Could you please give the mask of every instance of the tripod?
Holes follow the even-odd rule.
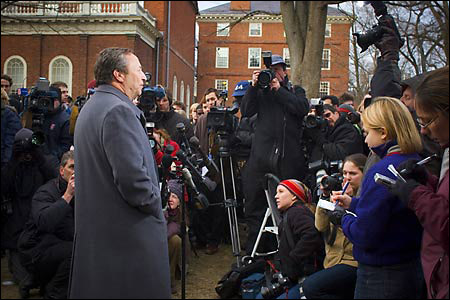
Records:
[[[217,134],[219,142],[219,152],[221,172],[221,176],[223,188],[224,200],[224,205],[227,210],[230,230],[231,239],[233,255],[237,260],[237,268],[241,267],[242,264],[240,258],[240,254],[241,248],[239,236],[237,214],[236,210],[237,206],[237,197],[235,181],[233,167],[233,160],[230,154],[229,145],[229,134],[224,131],[218,131]],[[224,160],[229,157],[229,163],[232,182],[233,192],[233,198],[228,198],[227,193],[225,181],[224,168]]]

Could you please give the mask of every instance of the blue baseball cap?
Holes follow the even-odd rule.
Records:
[[[249,81],[245,80],[246,81],[242,81],[238,82],[234,90],[234,92],[232,95],[233,97],[237,97],[244,96],[247,90],[250,85]]]
[[[284,60],[280,55],[274,54],[272,56],[272,61],[271,66],[277,65],[278,64],[282,64],[286,66],[286,64]]]

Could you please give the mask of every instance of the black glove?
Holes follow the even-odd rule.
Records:
[[[415,188],[422,185],[413,179],[410,179],[405,182],[401,181],[402,180],[397,180],[395,184],[390,188],[389,189],[392,194],[399,198],[402,203],[407,207],[408,207],[410,199],[411,194]]]
[[[345,209],[344,209],[338,205],[337,204],[334,211],[328,211],[328,215],[331,223],[332,223],[337,226],[341,226],[342,217],[347,213]]]
[[[410,159],[410,160],[405,161],[400,164],[397,169],[400,173],[405,179],[405,180],[412,179],[419,183],[423,185],[426,185],[428,181],[428,173],[426,168],[422,165],[417,165],[418,160],[414,159]]]
[[[393,61],[398,62],[399,58],[399,52],[404,43],[399,34],[397,27],[393,18],[389,15],[383,15],[379,20],[379,26],[382,33],[381,39],[374,44],[380,51],[382,60],[387,61]]]

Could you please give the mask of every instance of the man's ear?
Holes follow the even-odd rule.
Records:
[[[125,75],[121,72],[117,70],[114,70],[113,73],[114,78],[120,83],[123,83],[125,79]]]

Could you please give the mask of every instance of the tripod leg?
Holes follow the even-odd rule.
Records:
[[[251,257],[255,257],[256,252],[261,238],[263,232],[268,219],[271,213],[269,208],[267,208],[262,224],[256,240],[251,256]]]

